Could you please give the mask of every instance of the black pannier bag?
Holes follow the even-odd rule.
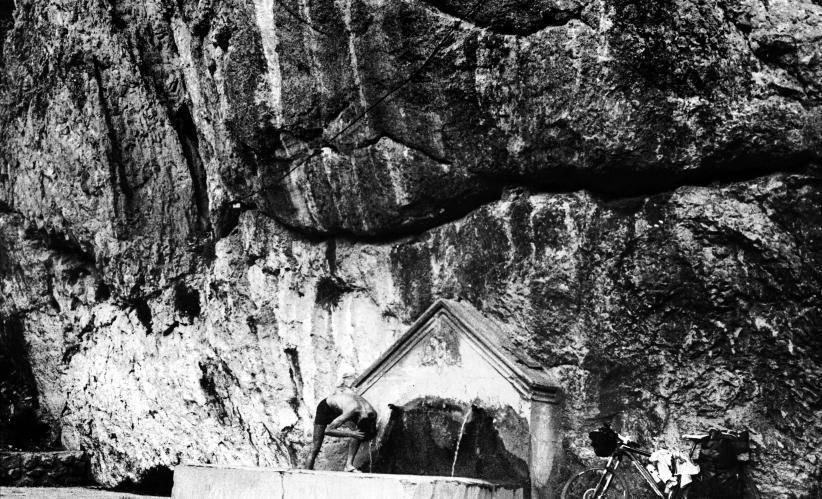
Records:
[[[597,430],[590,432],[589,435],[595,454],[600,457],[608,457],[614,452],[618,444],[618,435],[609,426],[603,426]]]
[[[740,432],[735,437],[716,430],[711,430],[708,439],[702,442],[697,462],[700,468],[699,479],[692,484],[689,498],[698,499],[747,499],[745,464],[750,460],[750,440],[747,432]]]

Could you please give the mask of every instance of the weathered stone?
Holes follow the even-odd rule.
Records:
[[[103,483],[139,482],[142,473],[188,461],[289,467],[304,458],[315,404],[340,382],[352,380],[438,297],[460,299],[519,327],[510,343],[552,369],[564,388],[565,468],[594,463],[584,433],[606,419],[646,443],[678,445],[677,434],[715,424],[750,426],[762,446],[753,474],[768,498],[811,493],[820,471],[820,356],[822,220],[818,165],[820,156],[821,6],[811,2],[576,1],[494,2],[447,0],[312,1],[0,0],[0,313],[4,362],[0,372],[0,445],[83,449],[91,455],[93,476]],[[11,441],[11,406],[48,431]],[[318,464],[338,466],[331,451]]]
[[[510,191],[503,200],[415,238],[371,244],[347,240],[315,241],[283,228],[261,214],[243,213],[234,232],[217,243],[213,264],[185,280],[187,289],[199,291],[201,313],[196,317],[176,306],[177,287],[146,298],[144,321],[135,308],[114,298],[95,302],[97,272],[49,248],[39,240],[15,239],[20,216],[5,215],[5,246],[18,267],[3,279],[7,298],[4,310],[28,308],[26,332],[42,402],[61,426],[64,445],[89,451],[95,478],[109,484],[139,479],[140,470],[187,461],[256,465],[298,465],[307,449],[314,406],[339,383],[351,379],[381,354],[417,315],[416,306],[435,296],[461,297],[517,326],[522,333],[510,341],[552,369],[564,388],[566,466],[592,459],[585,432],[606,419],[650,445],[680,445],[677,435],[713,424],[751,427],[761,445],[754,474],[764,493],[774,497],[808,488],[819,461],[818,388],[814,382],[820,371],[818,339],[814,333],[820,319],[820,187],[817,177],[790,175],[713,187],[688,187],[660,196],[602,202],[582,192],[557,195]],[[344,285],[336,300],[318,300],[321,281],[330,277]],[[319,467],[339,467],[333,444],[318,459]],[[31,283],[53,282],[51,292],[41,296]]]
[[[199,235],[224,232],[234,206],[257,206],[283,222],[313,232],[379,235],[407,231],[457,217],[497,194],[502,180],[565,188],[583,187],[612,194],[654,191],[692,182],[800,168],[820,153],[820,6],[810,3],[761,4],[672,0],[650,6],[628,0],[511,2],[432,1],[314,2],[259,0],[238,3],[119,0],[109,6],[93,1],[51,0],[47,2],[20,2],[5,44],[3,93],[11,104],[2,114],[6,176],[3,199],[49,228],[66,234],[111,266],[124,287],[144,286],[197,261],[197,252],[182,251],[181,245],[208,252]],[[162,256],[162,266],[139,267],[148,255]],[[130,275],[146,275],[146,283],[132,282]],[[150,241],[157,227],[163,227],[160,240]]]

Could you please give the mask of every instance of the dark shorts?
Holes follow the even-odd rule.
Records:
[[[327,426],[335,419],[342,414],[342,412],[331,407],[327,403],[324,398],[318,405],[316,411],[314,423],[316,425]]]
[[[316,425],[327,426],[343,413],[342,412],[329,406],[324,398],[318,405],[316,411],[314,423]],[[372,440],[377,434],[376,415],[362,419],[355,424],[358,430],[362,432],[365,440]]]

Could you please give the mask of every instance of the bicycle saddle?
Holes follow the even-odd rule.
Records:
[[[705,439],[710,435],[706,434],[686,434],[681,436],[681,438],[686,440],[701,441]]]

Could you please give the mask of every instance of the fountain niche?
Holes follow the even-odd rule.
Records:
[[[379,473],[471,477],[521,487],[528,485],[529,479],[528,463],[519,455],[527,455],[528,443],[528,422],[510,408],[494,409],[485,409],[475,405],[464,406],[453,401],[430,397],[415,400],[401,407],[394,407],[381,439],[378,452],[374,454],[373,471]],[[514,448],[507,449],[505,441]]]
[[[507,325],[484,315],[469,304],[440,299],[426,311],[397,342],[358,378],[354,386],[378,411],[379,434],[372,449],[363,449],[357,457],[361,468],[379,473],[475,478],[522,490],[533,498],[546,497],[558,447],[556,404],[558,397],[557,385],[538,363],[512,347],[513,332]]]

